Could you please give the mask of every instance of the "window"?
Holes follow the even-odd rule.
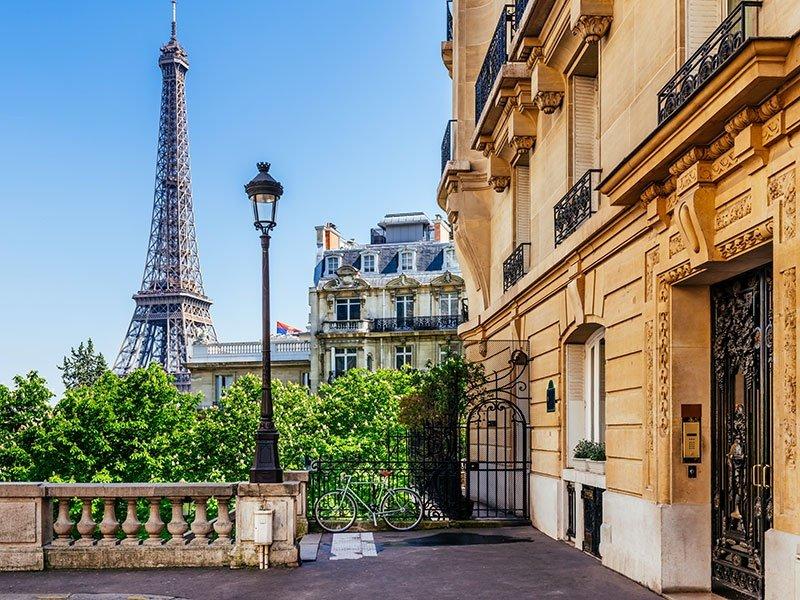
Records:
[[[596,442],[604,442],[605,418],[605,342],[602,329],[587,341],[585,353],[586,359],[586,372],[585,408],[586,412],[585,423],[586,438]]]
[[[602,328],[595,332],[584,343],[570,343],[566,345],[567,442],[570,460],[576,444],[582,439],[604,443],[605,433],[605,349],[604,330]]]
[[[399,254],[399,271],[410,271],[414,270],[414,256],[413,252],[409,251],[404,251]]]
[[[336,320],[339,321],[360,320],[361,316],[361,302],[359,298],[350,298],[346,299],[336,299]]]
[[[300,384],[305,387],[310,387],[310,373],[308,372],[301,372]]]
[[[412,365],[412,346],[408,345],[403,346],[397,346],[395,349],[395,365],[396,369],[400,369],[406,365]]]
[[[450,269],[456,267],[455,249],[451,248],[447,248],[444,252],[444,269]]]
[[[347,371],[356,367],[357,356],[357,352],[356,348],[333,348],[333,371],[336,376],[343,374]]]
[[[458,356],[458,349],[457,344],[441,344],[439,347],[439,364],[443,363],[449,356]]]
[[[367,254],[362,256],[362,272],[367,273],[376,273],[376,256],[372,254]]]
[[[413,316],[413,307],[414,301],[412,295],[398,295],[395,301],[396,313],[396,317],[399,323],[409,321]]]
[[[440,315],[445,316],[457,316],[459,313],[459,296],[458,292],[443,292],[440,296],[439,305]]]
[[[589,170],[599,166],[599,155],[597,105],[597,77],[577,76],[572,76],[573,142],[573,178],[575,182]]]
[[[224,374],[222,375],[215,375],[214,380],[215,384],[214,391],[214,402],[219,403],[224,394],[224,390],[231,386],[234,382],[234,375],[230,374]]]
[[[326,259],[326,275],[333,275],[339,267],[340,262],[340,258],[337,256],[328,256]]]

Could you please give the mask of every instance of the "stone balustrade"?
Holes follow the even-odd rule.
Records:
[[[283,484],[195,483],[140,483],[104,484],[0,483],[0,570],[40,570],[44,568],[119,568],[253,566],[257,560],[252,541],[253,510],[271,509],[280,517],[273,521],[273,543],[269,551],[270,564],[296,565],[299,559],[296,542],[307,529],[305,508],[308,473],[288,471]]]

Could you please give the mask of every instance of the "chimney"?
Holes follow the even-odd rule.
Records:
[[[329,222],[324,225],[316,226],[317,244],[317,249],[326,250],[331,250],[340,249],[342,240],[341,235],[336,228],[335,224]]]
[[[451,241],[451,231],[449,223],[445,222],[440,214],[436,214],[433,223],[433,237],[435,241],[442,242]]]

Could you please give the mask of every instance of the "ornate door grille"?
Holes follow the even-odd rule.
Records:
[[[770,265],[718,285],[712,289],[713,352],[712,365],[713,386],[712,403],[712,589],[719,594],[738,599],[763,599],[764,557],[764,533],[771,525],[773,513],[771,479],[771,377],[773,362],[772,339],[772,282]]]

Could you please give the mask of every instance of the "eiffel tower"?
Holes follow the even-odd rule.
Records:
[[[216,337],[210,313],[211,302],[204,294],[196,238],[192,199],[185,87],[185,79],[189,66],[187,53],[177,40],[176,0],[172,0],[172,34],[169,42],[161,48],[159,63],[163,77],[153,213],[146,262],[140,291],[132,297],[137,305],[113,370],[121,375],[156,362],[176,378],[176,387],[188,391],[190,379],[186,366],[187,348],[197,339],[214,342]]]

